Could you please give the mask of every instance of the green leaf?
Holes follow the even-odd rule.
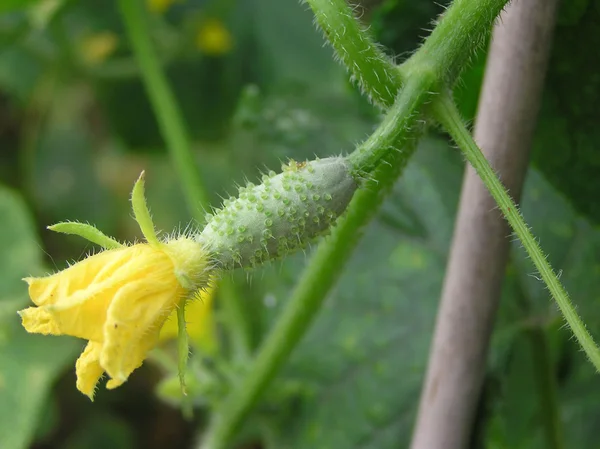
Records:
[[[325,91],[343,86],[344,69],[333,60],[331,47],[323,45],[323,39],[315,30],[313,23],[313,16],[309,9],[296,0],[254,0],[251,16],[255,18],[253,33],[258,48],[257,61],[262,81],[269,87],[290,84],[310,85],[314,89]],[[280,36],[287,36],[283,40]]]
[[[0,274],[2,281],[0,285],[0,304],[13,299],[18,296],[26,296],[26,284],[20,280],[26,276],[40,274],[42,263],[42,254],[39,241],[37,237],[31,216],[22,199],[17,193],[0,185],[0,226],[0,246],[2,253],[0,260]]]
[[[107,414],[100,412],[96,412],[93,416],[77,427],[75,433],[71,436],[63,447],[66,449],[127,449],[135,447],[136,438],[133,431],[122,418],[120,418],[115,414]]]
[[[24,447],[27,439],[35,428],[38,409],[57,370],[61,368],[65,361],[65,354],[70,357],[73,347],[73,341],[59,342],[52,352],[47,351],[48,340],[41,337],[28,335],[21,329],[16,311],[27,303],[26,285],[21,281],[22,277],[31,274],[40,274],[42,270],[41,249],[36,237],[30,216],[23,202],[18,195],[7,189],[0,187],[0,215],[4,218],[0,225],[0,239],[4,256],[0,261],[0,268],[2,275],[0,294],[0,306],[11,305],[1,309],[0,326],[2,333],[0,356],[0,389],[8,392],[7,401],[0,402],[0,439],[3,443],[3,447]]]
[[[27,334],[22,328],[16,311],[26,305],[27,289],[21,278],[28,275],[40,273],[42,264],[42,251],[36,237],[30,215],[22,199],[15,193],[0,186],[0,242],[3,256],[0,260],[0,398],[0,439],[3,449],[18,449],[28,447],[37,425],[40,413],[55,377],[72,358],[75,349],[81,345],[68,338],[46,337]]]
[[[116,185],[120,172],[112,168],[108,170],[98,170],[98,166],[107,160],[102,161],[98,150],[101,145],[98,135],[94,133],[84,116],[89,113],[86,89],[80,85],[70,86],[62,85],[54,91],[47,113],[47,119],[41,124],[38,137],[30,151],[32,156],[25,160],[24,175],[37,211],[50,223],[62,222],[67,220],[91,223],[108,235],[113,235],[120,212],[116,207],[115,196],[107,187],[111,184]],[[81,242],[81,248],[85,247],[85,242]],[[125,187],[128,191],[132,184]]]
[[[26,8],[40,1],[38,0],[4,0],[0,5],[0,13],[4,13],[8,12],[22,9]]]
[[[600,154],[598,150],[600,131],[597,125],[600,120],[600,113],[597,106],[600,101],[600,53],[588,50],[600,46],[600,8],[597,1],[580,0],[561,3],[546,82],[546,86],[534,144],[533,162],[557,190],[567,197],[577,211],[585,215],[595,223],[600,223],[600,185],[597,181],[597,175],[600,169]]]

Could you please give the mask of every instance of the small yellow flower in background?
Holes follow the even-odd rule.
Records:
[[[56,274],[41,278],[26,278],[31,299],[35,305],[20,312],[23,325],[28,332],[57,335],[69,335],[88,340],[88,344],[76,364],[77,388],[92,399],[96,385],[105,371],[110,378],[106,388],[113,389],[124,383],[132,372],[142,364],[149,350],[157,344],[160,332],[167,318],[174,310],[185,306],[185,301],[207,287],[209,267],[206,254],[201,245],[191,238],[183,236],[163,242],[158,240],[145,202],[143,174],[134,186],[132,197],[133,211],[147,242],[125,246],[105,235],[92,226],[78,223],[61,223],[50,228],[56,231],[79,235],[108,249],[91,256]]]
[[[107,31],[106,31],[90,35],[81,40],[78,47],[81,59],[88,65],[95,65],[103,62],[114,53],[117,48],[119,40],[117,35],[114,32]]]
[[[201,22],[196,35],[196,45],[199,50],[207,55],[216,56],[222,55],[230,52],[233,47],[233,39],[231,34],[229,31],[219,19],[213,18],[208,18]]]
[[[167,12],[167,11],[176,0],[147,0],[147,5],[150,12],[157,14],[163,14]]]
[[[201,292],[196,297],[189,300],[186,305],[187,323],[186,329],[191,342],[206,355],[214,354],[217,348],[217,339],[214,324],[213,302],[214,294],[214,288],[211,287]],[[163,326],[160,335],[160,340],[164,341],[177,338],[178,330],[176,311],[173,311]]]

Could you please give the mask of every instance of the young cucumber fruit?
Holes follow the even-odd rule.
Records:
[[[238,197],[225,200],[222,208],[209,215],[206,226],[197,238],[209,252],[218,268],[229,270],[238,267],[254,267],[266,261],[282,257],[304,247],[318,236],[325,234],[345,210],[358,186],[352,174],[351,165],[342,156],[304,162],[289,161],[280,174],[271,173],[263,175],[261,185],[250,184],[240,188]]]

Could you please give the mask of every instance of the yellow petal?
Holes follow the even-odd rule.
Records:
[[[147,356],[148,351],[155,347],[158,340],[158,331],[149,332],[142,340],[140,340],[137,345],[132,345],[130,354],[122,360],[121,367],[123,375],[117,378],[110,379],[106,385],[106,389],[113,389],[118,387],[126,381],[131,373],[142,365],[144,360]]]
[[[47,335],[51,334],[54,335],[60,335],[62,333],[53,315],[48,312],[43,308],[37,307],[31,307],[18,312],[21,317],[23,327],[30,333],[37,333]]]
[[[102,343],[92,342],[88,342],[86,348],[76,362],[77,389],[87,396],[93,401],[94,392],[97,384],[104,371],[100,365],[99,360],[100,352],[102,347]]]
[[[155,272],[151,279],[145,279],[130,283],[117,292],[108,310],[106,322],[104,326],[104,346],[101,353],[101,365],[115,382],[111,382],[107,387],[112,388],[125,381],[133,371],[141,365],[146,355],[147,351],[155,345],[160,329],[166,318],[186,292],[178,283],[173,271],[169,272]]]
[[[51,316],[53,325],[51,333],[60,333],[94,341],[102,342],[104,338],[104,326],[109,306],[116,294],[127,285],[133,282],[167,274],[172,278],[173,264],[169,256],[163,252],[146,244],[141,244],[121,249],[109,250],[90,257],[54,275],[44,278],[28,279],[32,301],[45,311],[39,313],[46,319]]]

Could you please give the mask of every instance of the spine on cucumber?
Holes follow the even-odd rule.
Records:
[[[302,162],[290,161],[278,175],[273,172],[263,175],[261,185],[250,184],[240,188],[238,197],[225,200],[222,208],[209,215],[206,226],[197,238],[209,252],[218,267],[226,270],[239,267],[250,268],[269,260],[280,258],[304,247],[318,236],[325,234],[345,210],[358,186],[349,163],[343,157],[331,157],[324,159]]]

